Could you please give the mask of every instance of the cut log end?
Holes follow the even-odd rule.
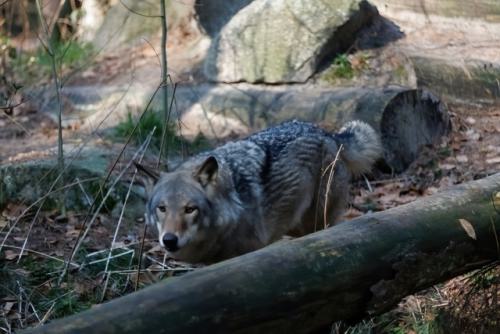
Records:
[[[422,148],[427,145],[434,145],[439,144],[443,136],[447,135],[451,129],[451,124],[446,105],[438,98],[428,91],[427,90],[404,90],[394,96],[384,109],[380,126],[381,133],[381,137],[385,150],[385,159],[388,165],[392,167],[395,171],[401,171],[407,168],[417,157]]]

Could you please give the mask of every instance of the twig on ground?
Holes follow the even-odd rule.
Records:
[[[139,290],[138,289],[140,276],[142,262],[142,258],[144,247],[144,243],[147,231],[147,227],[148,225],[146,222],[144,225],[144,228],[142,240],[140,248],[139,257],[139,261],[137,271],[137,275],[135,285],[135,291]]]
[[[36,221],[38,220],[38,216],[41,211],[42,207],[42,205],[40,205],[37,210],[31,222],[26,236],[23,243],[21,251],[19,254],[17,262],[19,264],[20,261],[22,257],[23,251],[26,247],[27,243],[33,227]]]
[[[78,177],[76,177],[75,180],[78,184],[78,185],[82,192],[89,206],[91,205],[93,201],[86,191],[85,190]]]
[[[97,202],[97,198],[99,194],[102,194],[102,188],[104,184],[108,181],[110,177],[112,172],[115,168],[122,156],[126,148],[129,144],[134,134],[139,126],[140,122],[149,108],[161,86],[162,85],[158,85],[147,104],[144,110],[139,118],[138,122],[132,130],[126,142],[117,156],[103,181],[98,193],[91,206],[88,211],[88,213],[83,223],[84,227],[87,223],[91,213]],[[78,245],[83,233],[83,229],[81,229],[73,248],[70,256],[69,263],[71,261],[75,253],[76,248]],[[63,272],[60,281],[64,278],[68,268],[67,264]],[[105,117],[98,126],[98,128],[111,113],[110,111]],[[123,94],[122,98],[125,96]]]
[[[343,144],[341,144],[338,150],[334,159],[327,167],[323,173],[321,177],[323,178],[327,171],[330,169],[326,186],[326,191],[325,195],[323,216],[324,222],[324,228],[326,229],[328,226],[327,218],[328,204],[328,198],[331,186],[333,179],[336,164],[339,158],[340,152],[341,152],[343,148]]]
[[[363,173],[363,177],[366,184],[369,192],[372,193],[373,191],[373,189],[370,183],[370,182],[364,174]]]
[[[125,168],[119,174],[111,185],[106,193],[103,197],[100,203],[89,222],[86,224],[83,234],[77,239],[76,245],[73,249],[69,259],[71,262],[76,253],[81,246],[90,229],[97,218],[108,197],[110,196],[114,188],[137,157],[141,153],[146,150],[149,144],[153,134],[156,129],[156,126],[149,134],[145,142],[141,146],[134,154],[131,160],[127,164]],[[66,272],[64,269],[59,281],[62,282],[62,277],[63,279]]]
[[[91,265],[92,265],[107,261],[109,257],[109,259],[113,259],[117,258],[131,254],[133,254],[136,252],[132,249],[128,249],[124,251],[124,252],[101,259],[96,260],[89,262],[85,264],[86,266]]]
[[[56,304],[56,301],[54,301],[43,317],[40,321],[38,325],[43,325],[49,318]]]
[[[4,114],[9,120],[23,131],[29,136],[32,136],[32,133],[25,127],[12,116],[10,115],[4,110],[3,116]]]
[[[114,244],[115,245],[118,234],[124,214],[127,202],[131,193],[132,187],[133,187],[138,170],[135,167],[132,178],[125,197],[123,205],[117,224],[113,237],[109,251],[105,267],[104,274],[106,277],[101,299],[102,302],[104,300],[106,291],[110,276],[108,272],[110,262],[113,248]],[[141,162],[144,156],[145,150],[141,155],[139,159],[139,163]]]
[[[9,229],[4,237],[0,246],[0,252],[5,244],[8,238],[14,229],[23,217],[35,206],[40,203],[40,206],[43,206],[44,201],[51,195],[61,191],[62,189],[66,189],[77,185],[77,182],[72,183],[59,188],[55,190],[52,190],[57,183],[58,179],[56,179],[50,187],[48,192],[40,198],[31,204],[26,208],[22,212],[11,225]],[[97,178],[90,178],[80,182],[89,182],[95,180]],[[68,166],[70,165],[66,165],[66,167]]]
[[[24,252],[28,252],[42,256],[47,258],[53,260],[63,263],[67,262],[66,261],[42,252],[36,251],[28,248],[24,248],[12,245],[7,245],[9,244],[3,246],[6,248],[8,248],[20,250],[23,249]],[[76,263],[72,262],[70,265],[76,268],[80,268],[80,265]]]

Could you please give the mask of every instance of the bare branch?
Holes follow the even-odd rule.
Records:
[[[7,4],[10,0],[7,0],[3,1],[1,4],[0,2],[0,7],[1,7]]]
[[[63,109],[62,105],[60,89],[60,84],[58,75],[56,67],[56,60],[54,51],[50,36],[49,30],[45,18],[44,18],[41,5],[40,0],[36,0],[36,5],[37,11],[47,42],[46,48],[51,60],[52,73],[56,92],[57,103],[58,107],[58,165],[59,171],[61,178],[61,183],[64,184],[64,179],[63,175],[64,167],[64,159],[62,129],[62,113]],[[61,210],[64,215],[65,214],[64,193],[60,198]]]

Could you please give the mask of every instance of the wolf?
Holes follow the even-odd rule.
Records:
[[[359,121],[347,122],[338,133],[330,133],[311,123],[292,120],[256,133],[244,139],[228,143],[213,150],[202,153],[188,159],[170,172],[159,172],[137,164],[138,169],[148,179],[146,213],[146,221],[157,226],[160,243],[172,258],[191,263],[213,263],[261,248],[287,235],[301,236],[336,222],[348,203],[350,181],[352,177],[369,171],[372,165],[382,155],[382,145],[376,132],[366,123]]]

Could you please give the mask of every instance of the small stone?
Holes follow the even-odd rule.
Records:
[[[476,120],[472,117],[467,117],[465,120],[466,123],[470,125],[474,125],[476,122]]]
[[[443,170],[451,170],[457,167],[455,166],[457,165],[444,163],[442,164],[440,164],[439,167]]]
[[[500,162],[500,157],[494,157],[496,158],[486,159],[486,163],[489,164],[499,164]]]
[[[471,130],[466,131],[466,135],[469,140],[473,140],[476,141],[480,139],[480,134],[475,131],[471,129]]]

